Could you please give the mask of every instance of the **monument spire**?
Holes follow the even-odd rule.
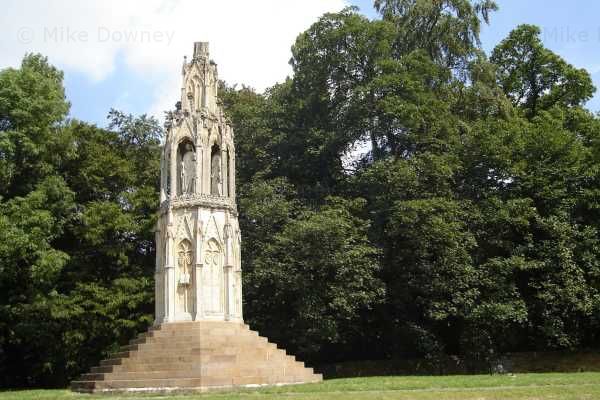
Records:
[[[209,58],[209,43],[207,42],[194,42],[194,44],[193,59],[202,60],[208,60]]]

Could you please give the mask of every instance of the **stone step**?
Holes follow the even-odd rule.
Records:
[[[224,331],[233,331],[250,330],[249,325],[231,322],[215,321],[213,322],[204,322],[200,323],[194,322],[181,322],[164,324],[150,328],[148,331],[153,333],[158,332],[186,332],[184,331],[192,332],[222,329]]]
[[[178,352],[148,351],[116,353],[113,358],[100,361],[100,366],[107,366],[137,364],[163,364],[201,362],[210,363],[221,362],[251,362],[268,361],[275,362],[280,361],[297,362],[294,356],[286,354],[284,350],[275,348],[264,349],[252,348],[228,348],[224,349],[206,348],[199,348],[189,350],[184,353]]]
[[[189,328],[191,329],[179,330],[159,330],[151,332],[147,332],[145,335],[138,337],[161,337],[182,336],[186,335],[193,336],[203,335],[216,336],[229,336],[250,335],[254,336],[258,335],[258,332],[247,329],[233,328],[228,329],[226,328]]]
[[[114,365],[102,367],[94,367],[91,372],[96,373],[127,372],[148,372],[167,371],[208,369],[213,368],[218,369],[232,367],[222,362],[210,362],[206,360],[202,361],[194,360],[190,362],[152,363],[126,363],[118,365]],[[276,361],[272,360],[263,361],[259,362],[255,360],[238,360],[234,365],[238,369],[264,368],[268,368],[276,370],[280,370],[284,368],[286,364],[285,360]],[[304,368],[303,362],[296,362],[299,367]]]
[[[121,358],[111,358],[109,359],[101,360],[99,366],[101,367],[108,366],[121,365],[123,361],[123,359]]]
[[[220,337],[202,336],[200,337],[178,337],[174,340],[162,339],[158,340],[154,339],[138,339],[139,343],[132,343],[127,345],[121,346],[120,352],[140,350],[145,348],[154,350],[154,348],[165,349],[185,349],[194,346],[212,346],[216,347],[225,346],[245,346],[260,343],[269,344],[267,338],[256,336],[240,336]]]
[[[201,387],[201,378],[175,379],[166,379],[156,379],[134,380],[113,380],[97,381],[93,380],[87,381],[76,381],[72,382],[72,387],[81,388],[91,390],[96,390],[143,389],[158,388],[156,389],[175,388],[192,388]]]
[[[91,368],[90,373],[109,373],[115,370],[116,365],[106,365],[104,366],[96,366]]]
[[[139,339],[145,341],[140,343],[131,343],[120,347],[119,352],[129,351],[152,350],[159,348],[164,351],[171,350],[185,350],[190,348],[205,347],[238,347],[273,348],[277,348],[277,344],[269,342],[266,338],[260,337],[253,337],[237,338],[229,341],[215,340],[208,338],[187,338],[175,337],[169,340]]]
[[[306,376],[308,377],[312,375],[312,370],[308,371],[301,364],[286,368],[280,368],[264,363],[255,365],[243,367],[237,366],[218,367],[207,365],[196,365],[192,368],[168,370],[164,369],[153,371],[114,371],[110,373],[93,373],[83,374],[79,380],[84,381],[127,380],[156,379],[194,378],[226,376],[237,377],[260,376],[281,375]],[[164,368],[164,366],[159,367]]]
[[[124,372],[149,372],[166,371],[191,370],[200,369],[205,362],[200,362],[194,361],[192,362],[160,363],[134,363],[92,368],[91,373],[101,373]],[[97,368],[106,368],[104,369],[95,369]]]
[[[248,385],[264,385],[273,384],[315,382],[320,380],[318,375],[308,378],[302,375],[278,376],[258,376],[233,377],[227,376],[210,376],[199,378],[170,378],[125,380],[85,381],[73,381],[70,387],[74,390],[85,391],[101,391],[137,389],[151,390],[170,389],[200,389],[204,387],[226,387]]]
[[[111,358],[100,361],[100,367],[109,366],[116,366],[134,364],[158,364],[181,363],[190,363],[196,361],[206,361],[210,355],[208,354],[202,355],[190,355],[182,356],[174,355],[169,357],[165,356],[151,356],[135,358]]]
[[[138,335],[134,340],[145,339],[162,339],[167,340],[176,337],[186,337],[190,338],[205,337],[229,337],[233,336],[240,337],[261,337],[257,331],[247,330],[237,330],[227,331],[227,333],[219,332],[221,330],[213,329],[209,329],[207,330],[197,330],[189,331],[191,330],[179,331],[162,331],[148,332],[142,335]]]
[[[272,346],[257,346],[255,347],[233,346],[226,348],[217,348],[210,346],[204,346],[192,347],[185,349],[163,349],[159,348],[147,349],[143,349],[136,351],[129,351],[117,353],[113,355],[113,359],[118,358],[132,360],[139,362],[150,358],[159,360],[172,361],[184,360],[188,358],[203,356],[207,359],[220,356],[238,356],[243,359],[249,358],[264,359],[268,359],[279,356],[283,357],[288,356],[285,351]],[[114,365],[111,363],[105,363],[101,365]]]
[[[174,353],[184,354],[197,352],[199,348],[200,350],[211,349],[210,351],[218,351],[222,349],[237,349],[250,350],[252,349],[264,351],[271,350],[279,350],[284,351],[283,349],[279,349],[276,344],[265,341],[234,341],[227,343],[222,343],[218,341],[211,341],[207,341],[164,343],[150,343],[120,346],[119,353],[126,353],[135,354],[152,352],[155,353]]]
[[[129,350],[120,352],[113,355],[114,358],[127,358],[136,359],[150,357],[166,357],[164,358],[193,356],[201,354],[212,355],[238,355],[242,357],[267,357],[279,353],[283,356],[286,355],[285,351],[272,344],[261,343],[257,343],[253,346],[247,345],[225,345],[219,346],[212,344],[204,344],[178,348],[168,348],[157,346],[142,347],[137,350]]]
[[[173,348],[166,346],[149,346],[140,348],[136,350],[128,350],[113,354],[112,357],[133,358],[152,356],[163,356],[167,357],[174,356],[194,356],[201,353],[206,354],[225,354],[223,355],[237,354],[241,351],[250,352],[254,354],[261,353],[265,354],[278,351],[285,352],[284,350],[277,348],[274,344],[258,343],[253,346],[243,345],[218,346],[210,344],[198,344]]]
[[[81,381],[100,381],[104,380],[106,375],[108,374],[102,373],[87,373],[81,375],[78,380]]]
[[[306,369],[303,362],[295,360],[293,356],[274,355],[268,358],[244,357],[240,355],[229,356],[219,355],[202,355],[201,357],[179,358],[164,359],[166,358],[128,359],[119,360],[110,365],[103,366],[101,370],[95,369],[90,373],[133,372],[151,372],[165,370],[182,370],[213,369],[217,370],[225,368],[236,368],[246,370],[256,368],[267,368],[276,369],[295,368]]]
[[[258,332],[249,330],[241,330],[231,331],[226,334],[220,333],[214,329],[209,330],[188,330],[179,332],[175,331],[161,331],[149,332],[143,335],[140,335],[133,340],[147,339],[151,338],[160,339],[171,339],[175,337],[187,337],[192,338],[209,336],[207,337],[219,337],[223,336],[227,337],[236,336],[246,336],[257,337],[259,336]]]

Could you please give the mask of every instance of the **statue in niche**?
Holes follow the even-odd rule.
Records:
[[[180,182],[181,194],[192,194],[195,188],[196,174],[196,158],[192,143],[186,143],[184,149],[181,161],[180,174]]]
[[[219,196],[221,195],[221,160],[220,151],[218,146],[214,146],[212,151],[211,162],[211,194]]]

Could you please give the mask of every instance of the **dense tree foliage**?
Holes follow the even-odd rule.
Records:
[[[369,20],[351,8],[323,16],[298,37],[291,50],[294,76],[260,94],[248,88],[222,86],[221,100],[236,132],[238,197],[242,240],[245,320],[252,326],[313,363],[363,359],[419,357],[435,360],[445,354],[458,354],[489,363],[508,351],[595,348],[600,341],[600,118],[584,108],[595,89],[587,72],[576,68],[542,45],[539,28],[519,25],[487,58],[479,46],[479,30],[497,7],[493,1],[447,0],[376,0],[380,19]],[[3,385],[62,385],[116,348],[152,321],[154,250],[152,231],[158,200],[158,156],[162,130],[154,119],[110,111],[107,129],[66,118],[68,108],[60,72],[39,55],[27,55],[20,68],[0,70],[0,371]]]
[[[498,68],[498,78],[499,84],[507,95],[517,107],[524,109],[526,115],[532,117],[542,110],[547,110],[556,105],[560,105],[564,107],[575,106],[580,106],[590,99],[595,90],[589,75],[584,69],[578,69],[567,63],[560,57],[544,47],[539,36],[541,32],[538,27],[529,25],[521,25],[510,33],[508,37],[500,43],[492,53],[491,60]]]
[[[460,354],[490,363],[507,351],[587,348],[598,345],[598,217],[596,209],[598,176],[597,138],[600,120],[583,107],[594,91],[589,74],[571,65],[542,45],[537,27],[519,25],[488,57],[479,49],[479,27],[496,7],[492,1],[377,1],[382,18],[370,21],[352,9],[325,15],[298,37],[292,49],[293,78],[260,96],[247,88],[225,90],[225,105],[235,125],[238,140],[261,158],[250,156],[254,170],[243,178],[240,204],[247,248],[245,253],[247,315],[254,324],[314,361],[366,358],[423,357],[434,359],[444,354]],[[296,231],[301,225],[308,235],[314,218],[333,235],[336,227],[313,216],[328,211],[332,197],[345,199],[335,205],[361,222],[378,266],[372,273],[360,272],[369,247],[353,263],[361,278],[374,276],[366,303],[353,311],[352,327],[338,325],[335,334],[328,333],[327,326],[336,326],[323,307],[321,324],[307,324],[310,311],[297,306],[298,288],[289,282],[290,276],[304,292],[309,307],[315,287],[323,300],[330,298],[320,283],[336,256],[327,245],[336,240],[322,232],[315,248],[306,253],[313,242]],[[323,254],[322,269],[311,272],[308,254]],[[361,233],[345,228],[354,243],[364,240]],[[310,329],[315,326],[330,340],[326,345]],[[258,208],[256,196],[271,199]],[[285,243],[292,255],[277,250]],[[314,279],[313,286],[304,286],[307,276]],[[336,225],[346,224],[338,217]]]
[[[110,131],[80,122],[65,120],[70,105],[65,100],[61,74],[40,55],[27,55],[19,69],[8,69],[0,72],[0,159],[2,176],[0,218],[0,364],[3,385],[60,385],[114,349],[116,345],[147,325],[151,320],[152,303],[153,239],[151,231],[155,218],[160,127],[155,120],[144,117],[136,118],[114,111],[110,113]]]

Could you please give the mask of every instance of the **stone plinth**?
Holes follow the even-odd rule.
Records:
[[[201,321],[191,322],[169,323],[150,328],[146,333],[141,334],[109,359],[103,361],[89,373],[83,375],[71,384],[72,390],[80,392],[104,392],[145,391],[155,392],[182,391],[205,391],[213,389],[306,383],[322,381],[322,377],[287,353],[242,323]]]

